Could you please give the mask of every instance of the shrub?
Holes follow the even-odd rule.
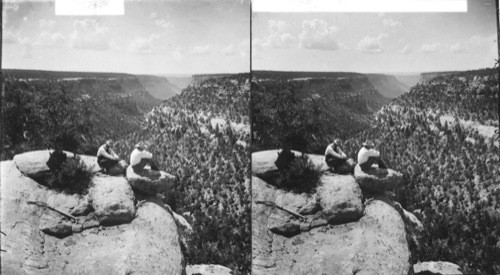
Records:
[[[311,193],[315,192],[317,186],[321,175],[320,169],[314,165],[310,159],[305,155],[300,156],[302,157],[296,157],[290,162],[289,166],[279,169],[278,174],[275,180],[275,185],[280,188],[297,193]]]
[[[81,160],[78,156],[72,158],[68,158],[59,164],[59,166],[55,165],[51,165],[51,171],[45,180],[45,184],[50,188],[69,194],[86,194],[90,185],[93,173]],[[55,155],[58,151],[55,151],[51,156]]]

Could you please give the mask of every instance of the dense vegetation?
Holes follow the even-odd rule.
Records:
[[[416,261],[441,260],[457,263],[468,273],[500,273],[500,151],[498,145],[498,91],[497,72],[493,70],[482,70],[439,76],[427,82],[414,86],[409,93],[404,95],[383,108],[376,116],[376,122],[370,130],[361,133],[346,143],[346,147],[351,149],[349,155],[354,157],[363,140],[368,139],[374,140],[391,167],[404,172],[405,184],[397,190],[397,197],[403,206],[417,215],[424,224],[424,230],[411,245],[412,255]]]
[[[64,152],[60,150],[55,150],[51,155],[47,163],[48,167],[50,168],[50,172],[37,181],[55,190],[69,194],[87,194],[92,178],[94,175],[93,171],[76,155],[68,158]]]
[[[137,130],[143,118],[143,114],[159,103],[144,88],[135,77],[128,77],[116,79],[87,79],[65,80],[52,79],[50,76],[57,76],[56,72],[45,72],[41,76],[49,75],[49,79],[36,79],[14,78],[11,73],[4,74],[4,82],[1,97],[2,111],[1,130],[2,149],[1,160],[11,159],[14,154],[30,150],[52,148],[57,148],[80,153],[95,154],[99,145],[108,137],[117,138]]]
[[[119,141],[114,149],[127,160],[136,142],[143,140],[151,144],[148,150],[152,152],[161,169],[176,175],[178,179],[172,192],[162,195],[163,200],[176,212],[184,215],[192,225],[195,233],[188,242],[187,260],[188,264],[197,264],[208,263],[225,265],[240,273],[250,273],[251,252],[250,207],[250,195],[248,170],[250,165],[249,146],[249,85],[245,84],[249,75],[236,75],[229,77],[213,78],[192,84],[180,94],[169,99],[149,113],[142,128]]]
[[[498,72],[492,69],[474,71],[441,73],[424,76],[431,80],[415,85],[409,93],[401,96],[382,108],[369,120],[354,119],[360,114],[369,116],[375,108],[367,109],[368,101],[342,102],[342,91],[355,95],[358,89],[325,89],[334,91],[329,99],[318,87],[310,91],[298,88],[315,79],[298,82],[285,81],[281,79],[261,81],[253,92],[253,111],[252,118],[254,151],[285,146],[311,153],[323,153],[326,146],[337,136],[345,139],[343,146],[349,157],[355,158],[362,142],[368,139],[374,140],[389,166],[402,172],[404,176],[404,185],[396,189],[396,199],[407,209],[417,215],[424,225],[424,231],[409,239],[413,262],[442,260],[458,263],[467,274],[488,273],[500,273],[500,167],[498,99]]]
[[[357,74],[349,78],[343,77],[331,79],[310,79],[302,81],[270,80],[252,84],[252,150],[256,151],[268,149],[281,148],[294,149],[314,153],[323,153],[327,144],[337,137],[346,138],[366,128],[369,124],[373,113],[389,100],[382,96],[371,84],[365,76]]]

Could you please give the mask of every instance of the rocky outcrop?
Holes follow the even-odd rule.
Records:
[[[358,220],[361,216],[363,212],[362,195],[361,190],[351,175],[336,175],[329,173],[322,175],[320,181],[321,181],[317,191],[322,212],[327,221],[331,224],[337,224],[350,222]]]
[[[452,263],[440,261],[435,262],[419,262],[413,266],[414,274],[417,275],[458,275],[462,274],[461,269],[458,265]]]
[[[371,193],[382,193],[386,191],[394,189],[396,186],[401,184],[403,178],[402,174],[398,172],[391,169],[382,169],[377,167],[373,167],[368,171],[363,171],[359,165],[356,165],[354,172],[354,176],[359,185],[363,191]]]
[[[411,227],[416,229],[420,231],[423,230],[423,225],[417,217],[412,213],[406,210],[397,202],[395,202],[394,205],[396,209],[400,214],[403,218],[403,220],[411,226]]]
[[[32,151],[20,154],[14,156],[13,160],[20,172],[30,177],[34,178],[38,178],[44,175],[50,171],[50,170],[46,163],[47,163],[53,150],[40,150],[38,151]],[[89,168],[94,172],[98,172],[100,169],[97,163],[97,158],[92,156],[78,155],[78,156],[85,164]],[[69,157],[73,157],[74,155],[72,152],[62,151]]]
[[[277,156],[277,151],[255,152],[252,156],[252,170],[255,175],[252,179],[252,274],[407,274],[410,269],[410,254],[406,237],[405,224],[392,202],[383,196],[370,200],[364,204],[361,190],[353,175],[339,175],[324,171],[315,194],[295,194],[281,190],[267,183],[256,175],[255,171],[264,174],[275,169],[270,165]],[[308,155],[310,159],[324,163],[323,156]],[[265,156],[269,157],[272,155],[274,159],[265,161]],[[254,160],[256,153],[258,157]]]
[[[219,265],[207,265],[201,264],[203,265],[189,265],[186,267],[186,271],[187,275],[194,275],[198,274],[207,275],[231,275],[234,273],[229,268]]]
[[[1,237],[2,256],[1,274],[185,274],[185,265],[181,249],[179,231],[175,220],[172,215],[161,202],[144,202],[135,210],[133,193],[125,178],[98,175],[93,178],[93,188],[88,196],[71,196],[58,193],[43,186],[19,171],[16,161],[1,161],[0,202],[2,231],[7,235]],[[121,222],[125,216],[130,222],[114,226],[103,227],[99,221],[115,223],[117,216]],[[75,216],[75,219],[67,217],[45,206],[45,205]],[[31,160],[36,164],[44,161]],[[129,217],[135,217],[131,222]],[[29,170],[35,170],[25,166]]]
[[[122,177],[115,177],[104,175],[96,175],[93,179],[93,183],[89,193],[92,201],[92,206],[98,219],[101,224],[111,225],[130,222],[135,216],[136,211],[134,201],[134,194],[126,179]]]
[[[129,166],[126,171],[126,176],[131,187],[136,191],[146,195],[153,196],[161,192],[168,191],[172,186],[175,180],[175,176],[172,175],[163,171],[156,171],[145,169],[142,173],[138,174],[134,172],[131,166]]]

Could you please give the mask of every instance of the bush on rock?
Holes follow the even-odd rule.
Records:
[[[78,156],[71,158],[60,158],[61,154],[66,155],[61,151],[55,151],[51,156],[47,164],[50,165],[50,172],[46,177],[44,181],[48,187],[68,194],[86,194],[91,183],[92,178],[94,174],[90,168],[88,168]]]
[[[318,185],[321,174],[321,172],[305,154],[300,157],[293,157],[292,161],[288,160],[286,161],[288,165],[283,167],[279,170],[274,182],[277,187],[294,192],[299,193],[313,193]],[[285,153],[285,151],[280,154],[280,155]]]

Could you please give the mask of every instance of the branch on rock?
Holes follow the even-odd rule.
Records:
[[[71,219],[75,222],[77,222],[77,218],[70,214],[63,211],[62,211],[50,206],[43,202],[37,201],[27,201],[27,204],[33,204],[38,206],[41,207],[47,208],[56,212],[66,217]]]
[[[306,220],[306,218],[298,213],[287,209],[278,205],[273,202],[269,201],[255,201],[256,204],[264,204],[271,207],[275,207],[284,211],[295,216],[300,218],[304,220]]]

